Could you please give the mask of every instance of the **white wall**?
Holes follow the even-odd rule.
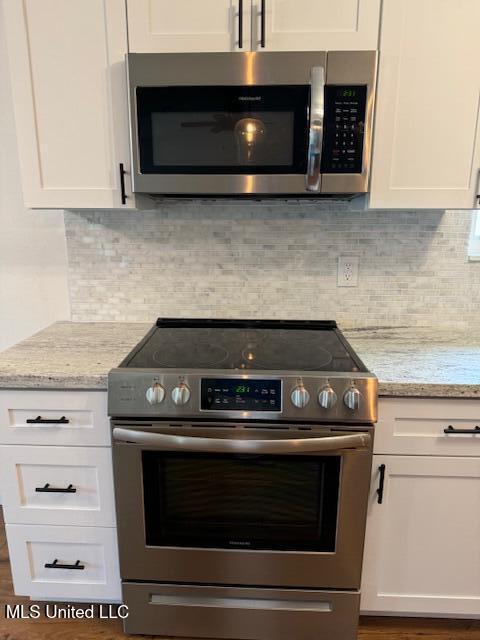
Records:
[[[70,318],[67,279],[67,262],[63,212],[28,211],[23,207],[10,83],[4,33],[3,4],[0,0],[0,351],[6,348],[57,320]]]

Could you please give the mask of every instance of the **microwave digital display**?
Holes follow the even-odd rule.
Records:
[[[255,379],[229,378],[225,379],[213,378],[201,380],[201,410],[267,411],[276,412],[281,412],[281,380]]]

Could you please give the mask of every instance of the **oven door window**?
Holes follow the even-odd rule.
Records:
[[[200,174],[205,173],[230,174],[305,174],[306,168],[310,90],[308,86],[296,85],[291,86],[209,87],[141,87],[136,90],[140,168],[141,174]]]
[[[143,451],[143,471],[146,544],[150,546],[170,546],[265,549],[274,550],[305,550],[335,552],[341,456],[297,456],[209,454]]]

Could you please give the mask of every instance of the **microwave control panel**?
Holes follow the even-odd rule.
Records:
[[[322,173],[346,174],[362,172],[367,90],[367,85],[325,85],[325,92],[324,134],[322,156]]]

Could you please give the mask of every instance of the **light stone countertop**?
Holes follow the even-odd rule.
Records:
[[[379,379],[380,395],[387,396],[480,398],[480,333],[466,332],[456,333],[452,330],[428,328],[385,328],[345,329],[345,335],[366,365]],[[141,323],[88,323],[58,322],[0,354],[0,388],[35,389],[106,389],[108,371],[117,365],[146,333],[152,325]]]
[[[379,378],[379,394],[383,396],[480,398],[480,331],[460,331],[427,327],[382,327],[380,328],[345,330],[345,336],[366,365]]]

